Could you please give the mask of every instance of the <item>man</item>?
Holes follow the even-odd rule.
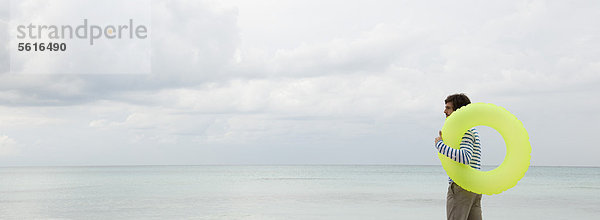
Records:
[[[446,210],[447,214],[447,219],[458,220],[477,220],[482,219],[481,214],[481,194],[477,194],[466,190],[460,187],[449,178],[449,184],[447,196]],[[476,128],[470,128],[462,138],[459,150],[451,148],[444,143],[441,137],[442,133],[439,131],[439,136],[435,138],[435,146],[440,153],[460,163],[469,165],[475,169],[480,169],[481,165],[481,152],[479,136]],[[471,103],[469,99],[466,95],[461,93],[448,96],[445,101],[445,108],[444,112],[447,118],[456,110]]]

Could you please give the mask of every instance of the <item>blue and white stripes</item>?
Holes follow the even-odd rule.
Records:
[[[444,144],[442,140],[438,141],[435,146],[440,153],[460,163],[470,165],[472,168],[479,169],[481,168],[481,150],[479,136],[478,131],[474,128],[467,131],[463,137],[460,145],[460,149],[455,149],[448,146]]]

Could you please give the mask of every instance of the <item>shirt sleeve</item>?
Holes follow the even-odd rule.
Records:
[[[455,149],[448,146],[444,144],[442,140],[438,141],[435,146],[437,148],[438,152],[450,158],[451,159],[460,163],[469,165],[472,157],[474,147],[475,137],[472,131],[468,130],[462,138],[460,145],[460,149]]]

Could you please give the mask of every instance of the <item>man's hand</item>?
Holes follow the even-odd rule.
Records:
[[[443,140],[441,136],[442,136],[442,132],[440,130],[439,132],[439,136],[435,138],[435,143],[437,143],[441,140]]]

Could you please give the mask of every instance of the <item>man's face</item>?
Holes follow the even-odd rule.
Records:
[[[447,117],[448,117],[452,114],[454,110],[453,109],[453,103],[451,102],[449,102],[445,104],[445,108],[444,112],[446,116]]]

